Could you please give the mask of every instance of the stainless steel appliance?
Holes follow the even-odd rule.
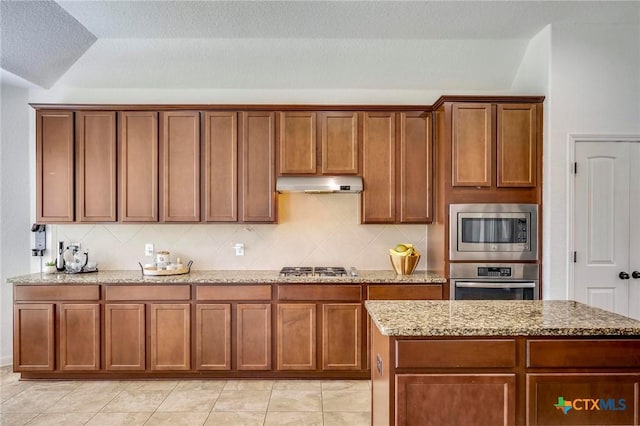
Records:
[[[320,193],[358,193],[363,191],[363,181],[362,177],[356,176],[285,176],[277,178],[276,187],[276,191],[280,193],[293,192]]]
[[[450,268],[450,298],[454,300],[535,300],[539,298],[539,264],[509,263],[496,263],[492,264],[482,263],[451,263]]]
[[[280,271],[280,276],[287,277],[338,277],[347,276],[347,270],[343,267],[283,267]]]
[[[450,248],[449,259],[453,261],[469,260],[476,261],[538,260],[538,207],[534,204],[450,204]]]

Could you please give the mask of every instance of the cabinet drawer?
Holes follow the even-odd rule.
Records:
[[[442,299],[442,285],[370,285],[368,288],[368,300],[438,300]]]
[[[282,285],[278,286],[278,300],[315,301],[361,301],[361,286],[345,286],[328,284],[326,285]]]
[[[421,368],[494,367],[513,368],[516,363],[516,344],[514,339],[501,339],[499,340],[435,340],[431,341],[409,340],[398,340],[396,351],[396,368]]]
[[[105,286],[105,300],[112,301],[135,301],[133,300],[148,301],[175,300],[190,300],[190,285],[184,285],[158,286],[152,285],[128,285],[124,286]]]
[[[571,367],[575,368],[598,367],[640,367],[640,340],[612,340],[583,339],[579,340],[527,340],[527,367]]]
[[[81,300],[85,301],[92,300],[99,300],[99,285],[80,286],[58,285],[43,285],[41,286],[14,286],[14,301],[68,301]]]
[[[232,300],[271,300],[271,285],[258,285],[256,286],[198,286],[196,290],[196,299],[200,301],[213,300],[211,301]]]

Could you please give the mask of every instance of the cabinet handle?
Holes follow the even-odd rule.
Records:
[[[639,279],[640,277],[640,272],[638,271],[633,271],[632,273],[632,277],[635,279]]]
[[[620,272],[618,276],[620,279],[627,280],[630,278],[629,274],[625,272]]]

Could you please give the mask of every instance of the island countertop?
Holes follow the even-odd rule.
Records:
[[[334,277],[279,277],[279,271],[271,270],[192,270],[189,274],[166,276],[143,276],[140,270],[108,270],[93,273],[75,274],[58,273],[54,274],[45,274],[37,273],[8,278],[6,282],[17,285],[66,284],[208,284],[291,284],[299,283],[304,284],[314,283],[327,284],[439,284],[446,283],[446,279],[442,275],[428,271],[417,271],[410,275],[401,276],[390,270],[358,270],[358,276]]]
[[[640,336],[640,322],[620,315],[573,301],[484,301],[471,300],[467,301],[366,301],[366,308],[370,316],[382,335],[389,336],[557,336]]]

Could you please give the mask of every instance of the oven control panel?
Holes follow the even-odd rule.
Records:
[[[512,277],[512,267],[477,267],[477,277]]]

